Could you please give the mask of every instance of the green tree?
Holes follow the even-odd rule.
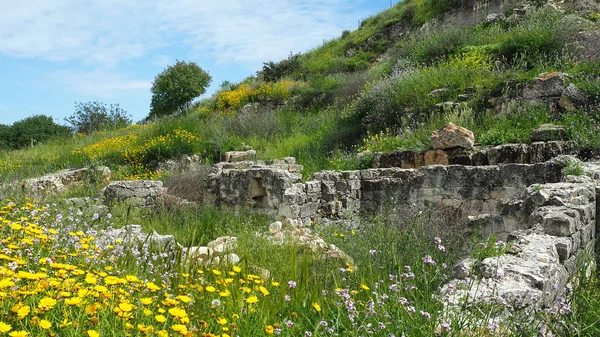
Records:
[[[0,124],[0,151],[7,150],[11,147],[9,145],[10,133],[11,129],[9,125]]]
[[[180,113],[188,111],[190,104],[194,99],[203,94],[210,83],[212,79],[210,75],[193,62],[178,61],[175,65],[169,67],[155,77],[151,91],[153,95],[152,98],[149,117],[157,117],[164,116],[176,113]]]
[[[13,123],[8,132],[8,145],[13,149],[21,148],[38,143],[41,143],[54,138],[62,138],[72,136],[72,131],[69,127],[55,123],[52,117],[41,115],[35,115]]]
[[[108,106],[104,103],[96,101],[91,102],[75,102],[75,113],[64,120],[72,125],[74,132],[79,133],[89,134],[97,131],[113,129],[114,130],[125,127],[131,124],[132,122],[131,116],[117,104],[112,104]]]

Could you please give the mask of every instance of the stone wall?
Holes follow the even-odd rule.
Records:
[[[408,169],[394,168],[339,172],[327,171],[316,173],[308,183],[295,183],[283,193],[284,199],[278,211],[279,215],[292,218],[319,216],[338,216],[347,212],[366,215],[374,215],[388,212],[394,216],[401,222],[406,222],[413,218],[415,213],[430,208],[435,208],[437,213],[446,215],[446,221],[465,224],[478,225],[484,234],[494,233],[505,240],[510,232],[527,227],[527,209],[522,200],[526,195],[528,186],[533,184],[556,183],[561,180],[561,165],[549,162],[532,165],[516,164],[481,166],[430,166],[417,169]]]
[[[597,227],[596,217],[598,204],[596,183],[587,177],[576,177],[568,176],[565,182],[542,184],[530,186],[522,203],[528,211],[523,213],[525,228],[512,232],[509,237],[509,246],[506,254],[487,258],[477,264],[477,268],[473,268],[475,261],[465,260],[456,266],[453,274],[456,279],[448,283],[442,292],[450,306],[461,306],[464,300],[470,302],[494,302],[499,297],[515,308],[534,307],[549,307],[553,305],[557,296],[563,296],[567,284],[586,260],[585,257],[593,254],[595,234]]]
[[[593,180],[600,178],[600,164],[576,162],[586,175],[563,177],[563,166],[566,161],[578,160],[573,157],[564,156],[547,162],[532,164],[504,164],[483,166],[437,165],[406,169],[400,168],[382,168],[344,172],[324,171],[315,173],[308,182],[303,183],[297,166],[279,162],[270,166],[265,163],[217,164],[208,179],[207,199],[217,204],[238,207],[249,206],[262,209],[271,214],[292,219],[324,216],[335,217],[348,213],[370,215],[386,213],[397,218],[400,225],[411,220],[417,212],[432,208],[443,216],[436,220],[451,227],[460,234],[475,230],[483,236],[494,234],[501,240],[510,243],[506,254],[460,265],[453,281],[445,289],[445,297],[449,305],[459,305],[465,296],[474,301],[491,301],[499,296],[518,307],[549,305],[576,273],[583,257],[593,252],[596,231],[600,229],[595,217],[600,210],[600,186]],[[470,286],[474,280],[482,283],[482,287]],[[468,269],[477,264],[477,271]]]
[[[203,202],[220,206],[225,206],[233,208],[244,207],[256,208],[275,215],[282,206],[284,195],[288,189],[300,182],[302,177],[300,173],[302,166],[296,165],[295,160],[287,159],[278,161],[264,162],[253,162],[245,161],[233,163],[219,163],[215,165],[206,180],[206,185],[203,194]]]
[[[436,165],[461,165],[476,166],[506,164],[510,163],[531,164],[542,163],[560,155],[576,155],[578,151],[576,143],[571,141],[550,141],[548,142],[535,142],[531,144],[508,144],[496,146],[478,147],[471,149],[458,148],[447,150],[432,150],[421,152],[407,150],[382,153],[375,153],[373,161],[373,168],[379,168],[399,167],[402,168],[418,168],[423,166]]]

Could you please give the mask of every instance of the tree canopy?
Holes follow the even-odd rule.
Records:
[[[132,120],[129,114],[117,104],[111,104],[108,107],[105,103],[96,101],[91,102],[75,102],[75,113],[64,120],[73,126],[73,130],[77,133],[89,134],[98,131],[110,129],[114,130],[125,127],[131,124]]]
[[[28,146],[32,144],[41,143],[54,138],[68,137],[72,134],[71,129],[66,126],[60,125],[54,122],[53,118],[45,115],[35,115],[13,123],[12,126],[0,125],[0,149],[18,149]]]
[[[177,61],[177,63],[169,67],[156,76],[151,90],[152,94],[152,98],[149,117],[158,117],[187,111],[191,102],[205,92],[212,79],[210,75],[193,62]]]

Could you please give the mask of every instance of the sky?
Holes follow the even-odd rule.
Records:
[[[178,60],[195,62],[214,78],[206,96],[214,92],[223,81],[238,82],[260,70],[264,62],[282,60],[292,53],[305,52],[341,35],[342,30],[355,30],[361,20],[390,7],[390,0],[135,0],[32,0],[24,1],[0,0],[0,13],[4,13],[0,26],[0,124],[9,124],[36,114],[51,116],[59,123],[74,112],[74,102],[100,101],[109,104],[117,103],[138,122],[148,114],[151,96],[150,87],[155,76]]]

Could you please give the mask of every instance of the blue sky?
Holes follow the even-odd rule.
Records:
[[[99,101],[107,103],[118,103],[138,121],[147,115],[151,98],[150,89],[154,76],[178,60],[193,61],[211,74],[213,79],[209,93],[214,91],[225,80],[237,82],[255,73],[265,61],[283,59],[291,53],[306,51],[340,35],[344,29],[356,29],[359,21],[389,7],[390,0],[179,0],[159,1],[151,0],[135,1],[113,0],[32,0],[24,1],[0,0],[0,12],[5,14],[0,22],[0,124],[9,124],[35,114],[51,115],[59,123],[74,112],[74,102]]]

